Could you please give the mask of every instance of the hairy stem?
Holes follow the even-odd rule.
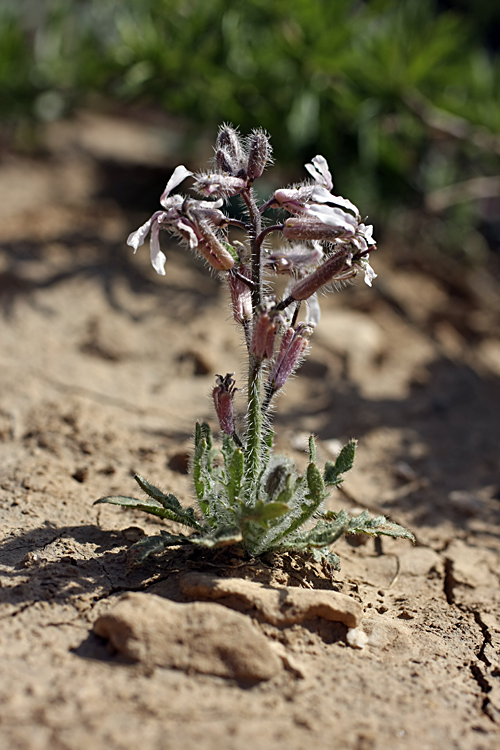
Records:
[[[250,189],[245,189],[241,194],[249,212],[252,228],[251,250],[252,266],[252,281],[254,285],[252,289],[252,304],[254,315],[257,307],[260,305],[262,297],[262,271],[261,248],[263,237],[260,236],[262,231],[262,224],[261,215],[252,193]]]
[[[263,423],[263,417],[261,408],[262,388],[262,366],[260,361],[250,354],[248,386],[247,436],[245,452],[245,472],[249,488],[254,488],[259,475],[261,456],[261,447]]]

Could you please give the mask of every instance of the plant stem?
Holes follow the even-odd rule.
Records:
[[[250,497],[254,494],[253,491],[259,476],[261,459],[261,449],[263,418],[261,407],[262,375],[262,367],[260,361],[250,354],[248,386],[247,431],[247,436],[245,452],[245,471]]]
[[[256,312],[256,308],[260,305],[262,297],[262,273],[261,250],[262,238],[260,237],[262,229],[262,221],[260,212],[250,189],[243,190],[241,194],[249,212],[252,228],[251,248],[252,268],[252,279],[254,286],[252,289],[252,305],[254,316]]]
[[[249,352],[247,424],[247,436],[245,454],[245,474],[250,497],[254,497],[256,502],[255,490],[260,470],[263,420],[261,407],[262,397],[262,362],[256,358]],[[261,215],[251,190],[247,189],[241,194],[248,210],[252,227],[251,247],[252,279],[253,286],[251,288],[253,320],[262,301],[262,260],[261,256],[262,234],[262,222]]]

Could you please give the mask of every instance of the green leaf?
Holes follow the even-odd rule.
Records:
[[[354,461],[357,444],[357,440],[350,440],[341,450],[335,462],[327,461],[325,465],[324,478],[325,483],[330,486],[337,486],[343,482],[343,477],[341,476],[352,468]]]
[[[139,475],[135,475],[135,479],[141,488],[151,497],[158,502],[167,510],[171,511],[175,515],[171,519],[200,531],[202,530],[202,526],[197,520],[192,507],[184,508],[173,494],[169,493],[164,493]]]
[[[333,570],[339,571],[341,568],[340,559],[338,555],[330,551],[328,546],[323,548],[313,548],[311,551],[312,556],[315,561],[320,562],[325,561],[332,566]]]
[[[238,448],[234,451],[228,468],[229,478],[227,489],[229,504],[233,506],[241,491],[241,486],[244,474],[244,455],[242,450]]]
[[[178,522],[180,520],[178,516],[170,510],[165,508],[158,502],[149,500],[145,501],[139,500],[135,498],[123,496],[109,496],[98,499],[93,505],[104,503],[117,505],[149,513],[162,518]]]
[[[350,519],[346,533],[353,534],[366,534],[372,536],[378,536],[383,535],[395,538],[405,538],[414,542],[415,538],[412,533],[400,525],[387,520],[384,516],[380,515],[372,518],[366,509],[359,516]]]
[[[210,455],[213,448],[213,439],[210,427],[207,423],[204,422],[200,425],[202,437],[206,440],[207,448]]]
[[[276,499],[276,502],[288,504],[291,500],[296,490],[296,483],[292,474],[288,474],[285,480],[285,486]]]
[[[242,536],[239,530],[233,527],[223,527],[212,533],[201,536],[194,536],[189,537],[189,542],[196,545],[212,548],[233,545],[242,541]]]
[[[156,554],[163,551],[166,547],[179,545],[188,543],[189,538],[182,535],[175,535],[162,531],[160,535],[150,536],[143,538],[130,547],[128,551],[128,558],[133,566],[139,565],[145,561],[151,554]]]
[[[316,449],[315,440],[313,435],[312,434],[309,438],[309,461],[313,464],[316,460]]]
[[[352,439],[342,448],[335,462],[335,467],[338,474],[342,474],[352,469],[355,457],[355,454],[357,446],[357,440]]]
[[[179,501],[174,495],[169,493],[167,494],[162,491],[150,483],[140,475],[135,475],[134,478],[144,492],[167,508],[175,512],[184,511]]]
[[[269,521],[276,519],[285,514],[289,510],[289,506],[280,502],[271,502],[265,503],[260,499],[249,511],[243,518],[244,521],[252,521],[265,528],[269,527]]]
[[[324,500],[327,495],[324,481],[320,471],[315,463],[311,461],[308,465],[306,473],[306,478],[310,496],[316,505],[317,507]]]

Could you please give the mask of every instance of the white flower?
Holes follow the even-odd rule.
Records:
[[[159,239],[159,228],[165,228],[178,234],[187,241],[191,249],[200,249],[200,243],[203,241],[199,231],[201,222],[211,222],[217,226],[225,225],[226,217],[219,209],[223,205],[223,200],[211,201],[186,200],[182,195],[169,195],[186,178],[194,174],[185,167],[180,164],[174,171],[170,178],[160,199],[161,204],[165,210],[156,212],[137,230],[129,235],[126,243],[133,248],[135,253],[144,242],[150,232],[150,254],[152,266],[159,275],[165,275],[165,269],[166,257],[160,248]],[[223,250],[219,249],[223,256],[221,263],[225,266],[229,265],[230,259],[225,257]],[[217,268],[221,267],[214,261]]]

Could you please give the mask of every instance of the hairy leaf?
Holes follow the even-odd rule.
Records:
[[[228,499],[230,506],[233,506],[240,493],[242,481],[244,474],[244,455],[242,450],[238,448],[233,453],[229,467],[228,465],[229,480],[227,484],[227,489]]]
[[[264,528],[268,528],[269,522],[285,514],[289,509],[288,505],[280,502],[271,502],[265,503],[260,499],[250,510],[249,514],[244,516],[244,521],[253,521]]]
[[[148,536],[140,540],[130,547],[127,555],[129,563],[133,566],[139,565],[145,561],[151,554],[156,554],[171,546],[175,546],[187,543],[189,538],[182,535],[175,535],[162,531],[160,535]]]
[[[223,527],[212,533],[201,536],[194,536],[189,537],[189,541],[193,544],[210,548],[228,546],[242,542],[242,536],[239,530],[233,527]]]
[[[327,485],[332,486],[337,486],[343,482],[342,474],[348,472],[353,466],[357,444],[357,440],[350,440],[341,450],[335,462],[327,461],[325,465],[324,480]]]
[[[415,538],[413,534],[398,524],[387,520],[384,516],[380,515],[372,518],[366,509],[357,517],[350,519],[346,533],[353,534],[365,534],[373,536],[385,535],[395,538],[405,538],[414,542]]]

